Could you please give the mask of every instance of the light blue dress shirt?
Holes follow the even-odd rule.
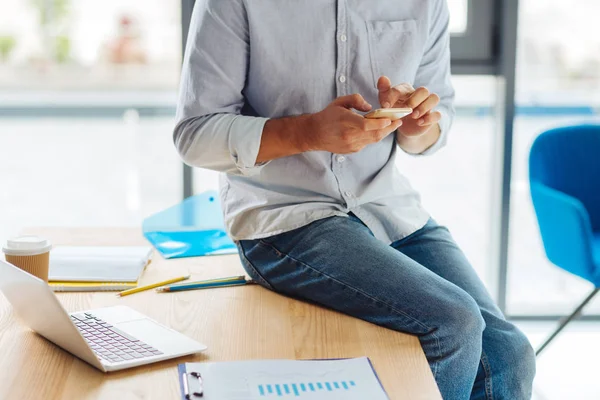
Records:
[[[380,75],[387,75],[395,85],[406,81],[416,87],[425,86],[442,98],[437,110],[442,113],[441,139],[424,153],[432,153],[444,145],[452,121],[454,92],[450,81],[449,16],[446,0],[310,0],[292,1],[270,0],[206,0],[196,2],[183,67],[174,140],[181,157],[189,165],[223,172],[220,182],[220,193],[227,230],[234,240],[263,238],[298,228],[319,219],[353,213],[367,225],[378,239],[388,243],[401,239],[425,225],[430,216],[421,205],[419,196],[394,164],[398,148],[393,134],[357,153],[344,155],[320,151],[308,152],[256,165],[264,125],[268,119],[319,112],[338,96],[359,93],[374,106],[379,105],[376,83]]]

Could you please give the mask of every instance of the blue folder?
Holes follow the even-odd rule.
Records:
[[[188,198],[179,204],[151,216],[145,219],[142,226],[144,236],[160,253],[166,259],[174,258],[202,256],[237,253],[237,248],[235,244],[226,233],[220,204],[217,192],[210,191]]]

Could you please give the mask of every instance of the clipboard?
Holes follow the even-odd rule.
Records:
[[[178,374],[182,400],[229,400],[229,396],[223,396],[221,392],[218,397],[214,397],[214,392],[205,390],[210,383],[211,378],[223,385],[245,381],[240,387],[232,390],[236,393],[230,398],[242,398],[250,400],[287,399],[337,399],[341,398],[354,400],[367,398],[377,400],[390,400],[370,359],[365,357],[350,359],[284,360],[253,360],[233,362],[207,362],[178,364]],[[258,380],[251,376],[261,370],[279,372],[289,370],[290,365],[301,366],[302,363],[311,364],[303,372],[283,373],[287,383],[268,385],[265,376],[261,376]],[[322,362],[333,375],[324,375],[310,376],[310,372]],[[227,367],[234,366],[231,370],[223,369],[217,373],[213,372],[218,367]],[[239,397],[242,390],[248,390],[247,396]],[[202,380],[195,378],[193,373],[198,373]],[[317,381],[313,379],[318,377],[323,379]],[[346,374],[349,379],[343,379]]]
[[[186,364],[178,364],[178,374],[182,400],[190,400],[194,398],[201,399],[205,396],[194,396],[193,393],[199,393],[199,382],[195,379],[190,379],[191,375],[187,376],[193,371],[187,371]]]

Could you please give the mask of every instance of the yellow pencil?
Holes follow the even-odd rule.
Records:
[[[134,288],[119,292],[117,296],[121,297],[140,292],[167,285],[185,280],[189,279],[190,275],[186,276],[183,276],[156,283],[145,286],[136,287]]]

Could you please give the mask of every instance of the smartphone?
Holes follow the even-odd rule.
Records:
[[[373,119],[389,119],[393,121],[400,119],[410,114],[414,111],[410,108],[387,108],[385,109],[378,109],[368,113],[363,117]]]

